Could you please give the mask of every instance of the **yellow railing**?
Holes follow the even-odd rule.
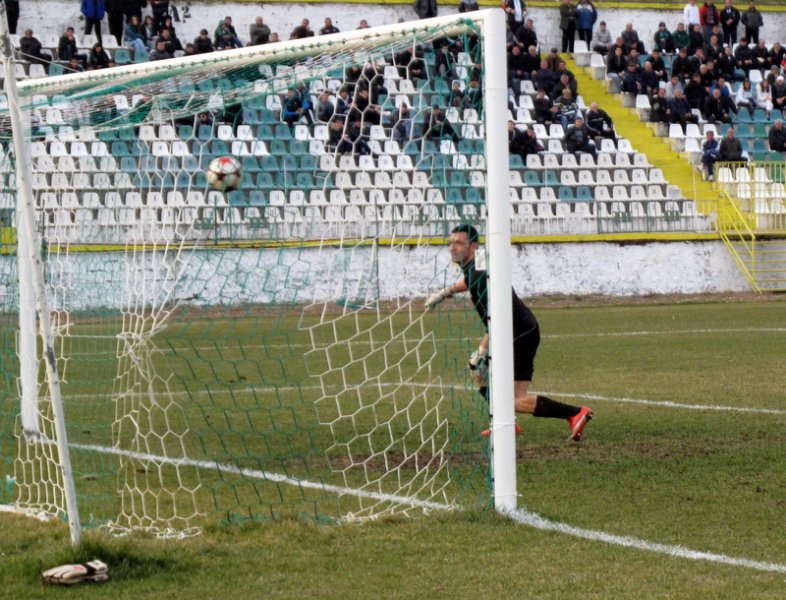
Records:
[[[755,291],[761,291],[756,280],[756,235],[752,226],[755,222],[755,216],[743,213],[738,206],[739,198],[732,198],[722,186],[718,197],[717,216],[717,226],[720,235],[736,262]]]
[[[726,192],[736,204],[740,212],[747,217],[751,228],[758,233],[786,234],[786,162],[741,162],[737,163],[716,163],[715,167],[717,187]]]

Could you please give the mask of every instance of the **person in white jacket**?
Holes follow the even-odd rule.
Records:
[[[747,108],[752,118],[756,107],[756,95],[749,80],[745,80],[739,87],[734,96],[734,101],[738,108],[738,109]]]
[[[684,22],[687,30],[691,31],[694,25],[701,25],[700,20],[699,9],[696,5],[696,0],[689,0],[683,10]]]
[[[767,79],[763,79],[757,87],[756,94],[756,107],[765,109],[767,116],[769,120],[773,109],[773,103],[771,90],[769,82]]]

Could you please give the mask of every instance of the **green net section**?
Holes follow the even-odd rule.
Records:
[[[84,524],[188,533],[213,522],[292,517],[332,520],[424,511],[489,502],[487,445],[478,433],[487,426],[487,406],[466,376],[466,358],[482,330],[471,306],[459,299],[437,312],[423,312],[424,296],[459,277],[440,241],[460,221],[483,226],[486,163],[483,148],[482,39],[473,23],[458,21],[450,28],[412,28],[392,34],[229,51],[198,60],[146,65],[25,84],[20,108],[29,122],[32,181],[81,519]],[[35,329],[21,316],[14,159],[7,116],[0,113],[0,135],[4,135],[0,215],[0,503],[62,517],[64,502],[48,393],[39,356],[35,356],[36,389],[23,391],[19,374],[32,363],[19,348]],[[243,168],[238,190],[217,190],[208,185],[207,167],[216,156],[237,156]],[[313,118],[290,111],[292,94],[313,105]],[[333,115],[323,119],[317,114],[320,98],[333,103]]]

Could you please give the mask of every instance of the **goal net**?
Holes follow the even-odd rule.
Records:
[[[466,359],[483,332],[469,300],[458,298],[433,312],[424,312],[424,297],[459,277],[443,243],[453,226],[468,222],[487,232],[486,103],[482,12],[471,18],[454,17],[378,29],[19,83],[39,245],[81,523],[184,535],[211,523],[291,517],[330,520],[419,512],[490,502],[489,443],[478,434],[488,426],[489,408],[466,374]],[[6,111],[0,114],[2,144],[0,219],[0,505],[62,517],[66,511],[49,387],[29,302],[10,120]],[[235,156],[243,165],[237,190],[215,190],[206,179],[209,162],[218,156]]]

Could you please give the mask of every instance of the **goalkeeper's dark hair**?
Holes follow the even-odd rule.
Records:
[[[475,227],[469,224],[464,224],[456,226],[452,229],[451,234],[466,233],[469,243],[479,243],[480,239],[479,233]]]

